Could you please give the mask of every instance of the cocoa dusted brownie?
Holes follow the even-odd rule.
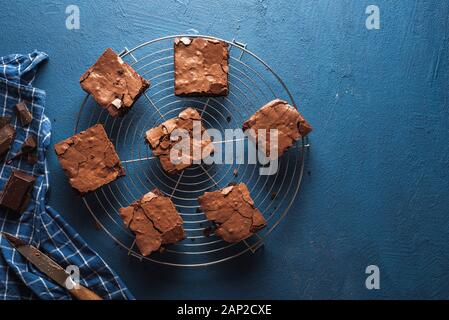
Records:
[[[163,169],[168,173],[177,173],[190,166],[195,162],[199,162],[212,153],[214,149],[209,136],[208,136],[202,123],[200,114],[193,108],[187,108],[180,113],[178,117],[170,119],[158,126],[147,131],[145,140],[150,146],[153,151],[154,156],[158,156]],[[181,140],[172,139],[171,135],[175,129],[185,130],[188,132],[190,140],[190,154],[181,154],[175,159],[171,159],[170,155],[172,150]],[[197,127],[198,132],[194,130],[194,123]],[[197,138],[195,132],[200,133]]]
[[[199,203],[208,220],[212,221],[216,225],[216,229],[215,233],[226,241],[232,243],[241,241],[249,237],[266,226],[265,218],[255,206],[245,183],[241,183],[236,185],[232,185],[220,190],[212,192],[207,192],[202,196],[198,198]]]
[[[72,187],[82,194],[93,191],[113,181],[119,177],[125,175],[123,167],[112,143],[109,139],[102,124],[97,124],[90,128],[58,143],[54,147],[59,161],[67,176]]]
[[[99,105],[107,110],[111,116],[123,116],[131,108],[134,103],[146,89],[150,86],[150,82],[139,75],[132,67],[122,60],[112,49],[108,48],[104,52],[93,66],[92,66],[84,73],[80,79],[81,87],[92,96]]]
[[[278,156],[280,156],[299,139],[309,134],[312,130],[311,126],[294,107],[290,106],[287,102],[279,99],[275,99],[267,104],[260,109],[243,124],[243,131],[254,129],[254,135],[249,135],[254,141],[258,141],[258,133],[260,129],[266,129],[266,145],[262,147],[266,150],[266,155],[272,158],[277,156],[270,155],[270,129],[278,129]]]
[[[120,214],[126,226],[134,233],[137,246],[142,255],[146,256],[156,251],[161,250],[163,245],[175,243],[184,239],[185,235],[182,227],[183,221],[169,197],[164,196],[158,189],[154,190],[146,194],[140,199],[131,204],[130,206],[120,209]]]
[[[228,85],[229,57],[228,46],[225,42],[212,39],[200,38],[191,38],[183,37],[181,38],[176,38],[174,44],[175,91],[175,95],[191,95],[222,96],[228,94]]]

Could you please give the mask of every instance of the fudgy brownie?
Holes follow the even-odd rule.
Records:
[[[212,192],[207,192],[202,196],[198,198],[200,206],[208,219],[216,224],[216,235],[222,237],[225,241],[233,243],[243,240],[249,237],[266,226],[265,218],[255,206],[245,183],[241,183],[236,185],[232,185],[220,190]]]
[[[136,236],[136,243],[142,255],[146,256],[155,251],[160,250],[162,245],[175,243],[184,239],[185,235],[182,227],[183,221],[169,197],[164,196],[158,189],[154,190],[146,194],[140,199],[131,204],[130,206],[120,209],[120,214],[124,222]]]
[[[225,42],[212,39],[200,38],[191,38],[183,37],[181,38],[176,38],[174,44],[175,91],[175,95],[195,95],[220,96],[228,94],[228,74],[229,68],[228,63],[229,57],[228,46]]]
[[[214,148],[209,136],[208,136],[202,123],[200,114],[193,108],[187,108],[180,113],[178,117],[170,119],[158,126],[147,131],[145,140],[150,146],[155,156],[159,157],[160,162],[164,170],[169,173],[174,173],[179,172],[192,165],[194,161],[198,161],[202,160],[213,152]],[[173,139],[171,135],[175,129],[181,129],[185,130],[189,133],[190,141],[190,154],[181,154],[175,159],[170,159],[171,149],[182,140]],[[194,123],[198,126],[198,132],[202,133],[197,137],[194,134]],[[178,160],[178,163],[172,160]]]
[[[257,146],[265,151],[266,155],[272,158],[276,157],[276,155],[270,155],[270,129],[278,129],[278,147],[272,149],[277,151],[277,157],[281,156],[296,141],[310,133],[313,129],[310,125],[295,108],[291,106],[285,101],[279,99],[275,99],[267,104],[260,109],[243,124],[243,131],[254,129],[254,135],[250,135],[251,140],[258,141],[258,130],[262,129],[266,129],[266,146]]]
[[[113,116],[123,116],[132,106],[139,97],[150,85],[149,81],[140,76],[136,71],[119,57],[112,49],[108,48],[104,52],[93,66],[92,66],[84,73],[80,79],[81,87],[92,96],[99,105],[104,108]]]
[[[102,124],[97,124],[90,128],[58,143],[54,146],[59,162],[69,178],[69,181],[72,187],[82,194],[95,190],[125,174],[123,167],[112,143],[109,139]]]

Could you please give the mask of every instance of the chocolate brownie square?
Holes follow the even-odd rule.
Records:
[[[58,143],[54,146],[56,154],[61,165],[69,179],[70,185],[80,193],[83,194],[93,191],[113,181],[119,177],[125,175],[123,167],[112,143],[109,139],[102,124],[97,124],[90,128]]]
[[[228,74],[229,68],[228,64],[229,57],[228,46],[225,42],[212,39],[200,38],[191,38],[184,37],[180,38],[176,38],[174,44],[175,91],[175,95],[193,95],[216,96],[228,95]]]
[[[130,206],[120,209],[120,214],[126,226],[134,233],[137,246],[142,255],[146,256],[155,251],[160,250],[163,245],[175,243],[184,239],[185,235],[182,227],[183,221],[176,209],[170,198],[163,195],[158,189],[154,190],[146,194],[140,199],[132,203]]]
[[[178,117],[170,119],[158,126],[147,131],[145,140],[150,146],[153,151],[153,155],[158,156],[163,169],[168,173],[177,173],[190,166],[195,162],[199,162],[212,153],[214,149],[211,141],[202,123],[200,114],[193,108],[187,108],[180,113]],[[176,129],[185,130],[188,134],[190,141],[190,152],[187,154],[178,153],[176,159],[171,159],[171,150],[183,141],[175,139],[171,135]],[[194,129],[195,125],[198,130],[199,135],[195,134]]]
[[[123,116],[132,106],[139,97],[150,85],[149,81],[140,76],[132,67],[122,60],[112,49],[108,48],[104,52],[93,66],[92,66],[84,73],[80,79],[81,87],[92,96],[99,105],[107,110],[111,116]]]
[[[198,198],[200,207],[205,214],[208,220],[212,221],[216,226],[216,235],[221,237],[226,241],[232,243],[238,242],[249,237],[266,226],[266,222],[263,216],[255,206],[245,183],[241,183],[236,185],[232,185],[220,190],[212,192],[207,192],[202,196]]]
[[[249,137],[257,143],[258,139],[259,130],[265,129],[266,138],[265,141],[265,146],[257,146],[262,149],[268,157],[274,158],[279,157],[299,139],[309,134],[312,130],[311,126],[294,107],[290,106],[287,102],[279,99],[275,99],[267,104],[260,109],[243,124],[243,130],[246,131],[253,128],[253,134]],[[278,146],[273,146],[273,150],[277,150],[277,155],[270,155],[270,129],[278,129]]]

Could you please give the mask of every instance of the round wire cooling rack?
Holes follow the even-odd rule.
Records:
[[[176,175],[169,175],[163,171],[157,158],[153,157],[150,149],[144,142],[145,131],[168,119],[175,117],[186,107],[194,107],[201,113],[206,128],[213,128],[223,132],[228,128],[232,129],[241,128],[244,121],[266,103],[276,98],[284,99],[296,107],[294,100],[286,85],[268,64],[246,48],[245,44],[202,35],[173,35],[146,42],[132,49],[125,48],[120,54],[140,75],[151,81],[151,86],[135,104],[129,113],[123,118],[113,118],[103,109],[97,106],[88,94],[82,103],[74,131],[78,132],[98,123],[102,123],[114,145],[125,168],[126,176],[84,196],[83,201],[96,223],[101,228],[121,247],[131,256],[165,265],[184,267],[198,267],[220,263],[242,255],[254,253],[263,245],[266,238],[287,214],[298,194],[304,170],[305,153],[309,145],[305,138],[300,141],[280,158],[276,174],[268,176],[259,174],[260,165],[237,160],[227,163],[208,165],[202,164],[193,166]],[[178,97],[174,95],[173,41],[177,37],[200,37],[225,41],[229,46],[229,95],[225,97]],[[158,188],[172,199],[183,219],[187,238],[179,243],[167,246],[163,251],[154,253],[147,257],[142,256],[135,245],[135,237],[122,221],[118,211],[154,188]],[[240,243],[227,243],[213,233],[209,222],[199,208],[197,198],[205,192],[223,188],[233,182],[243,182],[247,184],[254,202],[266,219],[267,227]],[[235,144],[240,140],[232,136],[229,140],[225,137],[220,141],[214,141],[215,145],[221,144],[224,151],[227,144]],[[248,142],[243,139],[246,147]]]

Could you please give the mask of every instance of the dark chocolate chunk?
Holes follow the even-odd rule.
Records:
[[[228,46],[225,42],[212,39],[200,38],[190,38],[185,37],[175,39],[174,48],[175,88],[175,95],[193,95],[220,96],[228,94],[228,72],[229,68],[228,64],[229,57]]]
[[[202,123],[200,114],[194,108],[187,108],[180,113],[178,117],[166,121],[157,127],[151,129],[146,132],[146,141],[150,146],[153,151],[153,155],[159,157],[160,162],[164,170],[170,174],[179,172],[192,165],[194,161],[202,160],[213,152],[213,145]],[[185,154],[179,155],[179,164],[175,161],[171,161],[170,156],[172,148],[174,148],[179,141],[173,141],[170,136],[175,129],[182,129],[188,131],[191,139],[190,146],[196,146],[197,148],[191,147],[191,153],[187,155]],[[201,134],[197,140],[193,135],[193,129],[195,120],[201,125]],[[195,154],[197,150],[199,154]]]
[[[175,243],[184,239],[185,235],[184,231],[182,227],[183,221],[170,198],[163,195],[158,189],[154,190],[146,194],[140,199],[131,204],[130,206],[120,209],[120,214],[124,222],[136,236],[136,243],[142,255],[146,256],[156,251],[163,249],[162,245]]]
[[[26,209],[31,198],[31,194],[36,179],[32,176],[16,170],[17,171],[13,171],[2,192],[0,196],[0,205],[20,213]]]
[[[212,221],[216,226],[216,235],[220,236],[226,241],[231,243],[238,242],[247,238],[266,226],[266,221],[260,212],[255,206],[247,187],[243,182],[237,185],[232,185],[221,190],[211,192],[207,192],[202,196],[197,199],[208,220]]]
[[[22,153],[30,153],[30,152],[35,150],[37,146],[36,137],[35,139],[34,135],[31,135],[27,137],[23,143],[21,149]]]
[[[0,128],[3,128],[5,125],[10,124],[11,121],[11,117],[7,116],[0,116]]]
[[[5,124],[4,126],[0,128],[0,156],[4,155],[10,148],[13,141],[14,141],[15,135],[15,129],[9,124]]]
[[[22,126],[27,126],[32,122],[33,118],[33,117],[31,113],[28,108],[24,102],[19,102],[16,106],[16,110],[19,118],[21,122]]]
[[[34,135],[29,135],[24,141],[21,147],[21,151],[12,158],[7,161],[7,165],[8,164],[12,163],[12,161],[24,155],[26,155],[32,152],[36,149],[37,145],[36,138],[35,139]]]
[[[265,130],[266,134],[266,138],[265,145],[257,145],[265,154],[271,158],[280,157],[288,148],[292,146],[294,142],[307,135],[312,131],[312,127],[310,125],[295,108],[291,106],[285,101],[277,99],[267,104],[260,109],[243,124],[243,129],[244,131],[252,129],[254,134],[249,137],[252,141],[257,142],[258,140],[258,130]],[[276,150],[276,154],[270,155],[270,129],[278,129],[278,146],[273,146],[273,150]]]
[[[95,190],[125,174],[123,167],[113,145],[109,139],[102,124],[97,124],[90,128],[56,144],[54,147],[59,161],[67,176],[72,187],[82,194],[84,194]]]
[[[33,165],[37,163],[38,161],[38,157],[37,153],[33,152],[27,154],[27,162],[31,165]]]
[[[93,66],[92,65],[80,79],[80,86],[93,97],[98,104],[109,112],[111,116],[122,116],[129,111],[135,102],[146,89],[150,86],[150,82],[142,77],[130,66],[119,57],[112,49],[108,48],[104,52]]]

